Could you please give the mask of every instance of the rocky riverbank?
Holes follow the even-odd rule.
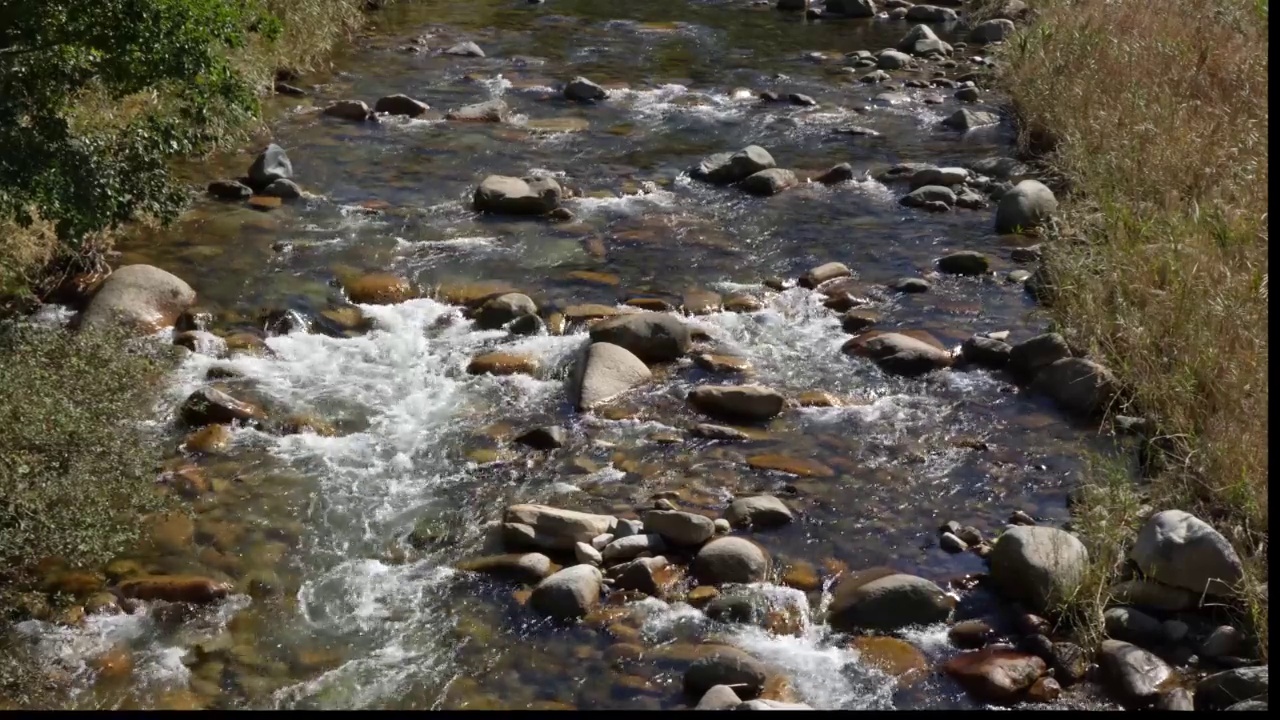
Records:
[[[874,473],[886,466],[929,478],[928,447],[916,463],[897,444],[881,457],[869,418],[910,393],[951,392],[957,404],[987,402],[970,388],[987,388],[1092,428],[1126,393],[1108,369],[1037,324],[987,320],[980,297],[1036,296],[1040,248],[1023,239],[1053,217],[1058,201],[1025,165],[1008,156],[867,164],[855,152],[811,153],[736,138],[675,167],[676,178],[617,194],[576,162],[470,166],[448,211],[543,242],[579,227],[608,253],[653,241],[634,227],[595,231],[592,202],[641,202],[682,192],[714,207],[730,203],[757,220],[772,206],[882,187],[897,226],[942,221],[983,228],[970,244],[949,239],[907,273],[892,265],[876,273],[849,250],[824,245],[777,272],[739,267],[731,287],[675,289],[649,276],[632,292],[614,272],[574,267],[569,293],[538,277],[516,283],[497,274],[460,283],[396,266],[327,272],[325,306],[222,309],[174,274],[144,262],[122,265],[80,298],[79,326],[115,322],[185,347],[187,375],[169,417],[178,450],[160,480],[165,489],[193,499],[197,516],[157,518],[148,553],[87,571],[53,567],[45,585],[76,597],[79,617],[144,617],[157,624],[210,623],[222,612],[245,618],[181,648],[190,691],[165,703],[218,704],[224,683],[249,704],[289,703],[325,675],[377,686],[339,647],[276,640],[257,612],[302,619],[301,632],[382,634],[399,622],[458,643],[414,652],[404,635],[377,651],[437,659],[439,652],[516,677],[499,689],[460,675],[429,688],[444,707],[696,707],[702,709],[835,708],[813,682],[865,672],[891,697],[915,697],[942,678],[978,704],[1067,703],[1100,687],[1126,707],[1213,708],[1266,701],[1266,669],[1251,662],[1241,634],[1215,610],[1241,578],[1241,560],[1212,526],[1176,509],[1147,508],[1147,522],[1104,621],[1110,638],[1095,649],[1078,645],[1060,610],[1089,584],[1090,553],[1062,519],[1022,510],[996,515],[974,500],[923,522],[898,519],[905,496],[877,506],[869,497],[913,478]],[[895,50],[851,49],[836,61],[849,89],[879,86],[858,118],[906,103],[963,105],[984,96],[985,58],[957,59],[970,48],[941,40],[931,24],[954,30],[956,9],[897,3],[881,18],[874,3],[827,3],[809,14],[845,14],[847,23],[894,22]],[[237,177],[208,184],[215,212],[273,218],[342,204],[355,217],[384,221],[400,209],[376,199],[344,204],[280,144],[271,144]],[[520,131],[535,125],[500,99],[441,105],[407,89],[399,93],[324,101],[310,116],[344,133],[428,121],[450,133]],[[633,91],[575,68],[543,93],[545,106],[587,114],[609,112]],[[746,112],[813,112],[852,102],[771,89],[720,89]],[[841,535],[876,536],[849,516],[906,529],[932,553],[928,568],[911,551],[849,552]],[[928,118],[919,129],[960,143],[1006,121],[995,110],[958,108]],[[443,63],[488,61],[485,44],[447,33],[436,51],[396,52]],[[376,382],[380,407],[362,416],[316,401]],[[911,319],[912,302],[972,303],[964,322]],[[994,455],[1003,436],[959,437],[946,433],[947,452]],[[813,657],[836,657],[836,668],[792,665],[771,643],[807,644]],[[1004,38],[1017,12],[964,34],[973,47]],[[554,668],[529,668],[520,644],[563,651]],[[838,120],[828,134],[861,143],[879,131]],[[811,330],[804,338],[763,341],[756,334],[790,324]],[[433,402],[465,411],[426,423],[413,409]],[[112,644],[95,672],[133,662],[133,652]],[[326,481],[312,487],[281,471],[282,460],[317,475]],[[421,480],[458,469],[471,474],[455,487]],[[922,626],[942,633],[943,655],[916,634]],[[983,472],[1035,462],[1006,453]],[[426,624],[418,613],[453,616],[452,629]],[[599,671],[610,680],[545,687]],[[310,545],[321,530],[339,538],[333,548]],[[362,706],[361,693],[315,701]],[[998,251],[976,237],[1016,237]],[[281,238],[273,244],[284,257],[302,244]],[[484,439],[480,447],[453,440],[459,430]],[[927,439],[903,412],[890,420]],[[416,508],[424,494],[442,497],[441,505]],[[365,438],[394,440],[368,450]],[[821,412],[838,421],[812,426]]]

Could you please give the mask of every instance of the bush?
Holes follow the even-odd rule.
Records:
[[[0,326],[0,452],[0,584],[26,581],[35,562],[47,557],[59,557],[74,567],[104,562],[137,537],[139,516],[159,509],[164,501],[154,486],[158,463],[158,444],[139,423],[150,413],[150,391],[164,366],[158,359],[125,349],[125,341],[114,334],[69,333],[55,329],[4,324]]]
[[[1000,82],[1010,93],[1024,139],[1052,137],[1041,163],[1067,192],[1061,232],[1047,244],[1046,270],[1055,289],[1051,311],[1068,337],[1104,360],[1132,392],[1135,409],[1154,420],[1160,435],[1153,444],[1156,475],[1146,494],[1151,505],[1181,508],[1209,520],[1230,538],[1255,574],[1251,585],[1264,585],[1268,519],[1268,256],[1268,3],[1251,0],[1169,0],[1155,13],[1145,0],[1037,0],[1035,21],[1005,46]],[[1123,520],[1104,516],[1115,493],[1099,492],[1101,501],[1088,510],[1095,524],[1119,533]],[[1251,606],[1265,658],[1266,599]]]

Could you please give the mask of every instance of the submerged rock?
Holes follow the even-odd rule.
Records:
[[[529,599],[529,607],[540,614],[561,621],[576,620],[586,615],[599,604],[603,583],[603,576],[598,568],[590,565],[580,564],[560,570],[538,583]]]
[[[246,185],[236,181],[230,180],[212,181],[207,187],[207,192],[212,196],[218,199],[225,200],[243,200],[249,198],[252,194],[252,189]]]
[[[118,586],[121,595],[126,598],[148,601],[160,600],[170,602],[193,603],[203,604],[224,598],[230,593],[231,588],[227,583],[219,582],[207,577],[175,575],[147,576],[122,581]]]
[[[752,699],[758,697],[763,690],[769,675],[767,668],[763,663],[745,652],[728,646],[718,647],[699,658],[686,670],[683,681],[685,696],[701,698],[715,686],[729,686],[740,699]]]
[[[757,422],[768,420],[780,414],[786,406],[785,398],[773,389],[758,385],[744,385],[740,386],[705,386],[696,388],[689,393],[689,401],[701,412],[724,419]]]
[[[485,122],[498,123],[507,122],[509,115],[509,109],[506,103],[498,98],[488,101],[464,106],[447,112],[445,116],[446,120],[465,122]]]

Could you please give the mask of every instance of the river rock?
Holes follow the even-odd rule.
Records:
[[[870,18],[876,15],[876,7],[871,0],[827,0],[825,7],[825,12],[851,18]]]
[[[726,583],[750,583],[764,581],[770,567],[769,557],[761,547],[742,537],[723,537],[712,540],[703,546],[696,555],[692,564],[692,573],[700,584],[715,585]]]
[[[751,145],[735,153],[719,153],[708,157],[689,170],[690,176],[695,179],[722,185],[737,183],[756,173],[775,167],[776,163],[770,154],[759,146]]]
[[[402,94],[396,94],[379,98],[374,104],[374,112],[392,115],[401,115],[411,117],[417,117],[425,113],[430,109],[427,104]]]
[[[574,385],[575,406],[580,411],[587,411],[633,388],[649,382],[653,374],[642,360],[623,347],[608,342],[595,342],[588,345],[579,364]]]
[[[1187,688],[1176,687],[1159,694],[1155,702],[1154,709],[1158,711],[1195,711],[1193,696]]]
[[[880,574],[876,572],[868,573],[864,571],[845,578],[836,589],[829,609],[828,622],[834,630],[851,633],[860,630],[878,630],[889,631],[916,624],[929,624],[946,620],[952,609],[953,603],[935,583],[922,578],[902,573]]]
[[[474,357],[467,366],[467,372],[472,375],[487,375],[504,376],[518,374],[534,375],[538,367],[537,359],[532,356],[502,352],[491,352]]]
[[[301,189],[294,181],[287,179],[278,179],[273,181],[260,191],[259,197],[270,198],[277,198],[281,200],[295,200],[302,197],[303,193]]]
[[[660,553],[666,549],[666,545],[661,536],[655,533],[648,533],[618,538],[608,544],[601,552],[604,563],[620,562],[632,559],[643,553]]]
[[[919,22],[946,23],[956,21],[958,17],[956,12],[949,8],[921,4],[908,7],[905,17],[908,21]]]
[[[650,533],[655,533],[668,543],[677,546],[698,546],[712,537],[715,531],[714,522],[711,518],[689,512],[665,510],[653,510],[644,514],[643,519],[645,530]]]
[[[999,198],[995,215],[996,233],[1014,233],[1038,227],[1048,220],[1057,209],[1058,203],[1053,193],[1048,187],[1036,180],[1027,179],[1021,181]]]
[[[793,512],[779,499],[768,494],[748,497],[737,498],[730,504],[725,513],[725,517],[733,527],[767,528],[776,527],[790,523],[793,519]]]
[[[1011,35],[1015,29],[1014,21],[1006,18],[997,18],[982,22],[973,27],[969,34],[969,41],[977,43],[991,43],[1003,41]]]
[[[1046,663],[1040,657],[1005,649],[985,648],[977,651],[963,653],[947,661],[944,666],[944,671],[964,687],[967,692],[982,701],[1002,704],[1014,702],[1034,684],[1046,671]]]
[[[1269,689],[1268,666],[1254,666],[1228,670],[1210,675],[1196,683],[1194,695],[1195,709],[1203,711],[1208,710],[1229,709],[1236,704],[1253,700],[1267,700]]]
[[[896,50],[886,49],[876,57],[877,67],[883,70],[896,70],[906,67],[912,63],[912,58],[909,54]]]
[[[919,187],[900,199],[900,204],[909,207],[926,207],[928,203],[939,202],[949,206],[954,204],[956,200],[956,195],[951,189],[943,186],[930,186]]]
[[[1067,686],[1082,682],[1087,676],[1090,664],[1088,654],[1078,645],[1068,642],[1057,642],[1050,645],[1049,657],[1047,659],[1056,679],[1062,684]]]
[[[914,189],[926,186],[940,186],[949,188],[953,186],[964,184],[969,178],[969,173],[966,169],[955,167],[942,167],[926,166],[912,173],[908,179],[909,185]]]
[[[825,185],[833,185],[852,180],[855,176],[852,166],[848,163],[841,163],[832,167],[814,179],[815,181]]]
[[[991,579],[1009,597],[1024,602],[1032,612],[1045,612],[1061,600],[1071,597],[1083,580],[1088,564],[1088,552],[1078,538],[1068,532],[1055,528],[1040,526],[1014,526],[1003,533],[996,542],[988,559]]]
[[[1032,380],[1042,370],[1058,360],[1071,357],[1071,351],[1064,338],[1056,333],[1046,333],[1016,344],[1011,347],[1008,365],[1009,369],[1016,377],[1025,382]]]
[[[961,102],[969,102],[967,103],[977,102],[980,96],[979,90],[975,87],[969,86],[971,87],[960,87],[954,94],[955,99]]]
[[[881,320],[879,314],[872,311],[852,309],[844,314],[841,318],[841,326],[843,331],[854,336],[872,327]]]
[[[1199,654],[1203,657],[1213,659],[1227,657],[1237,657],[1244,651],[1246,644],[1246,638],[1243,632],[1229,625],[1222,625],[1213,630],[1200,646]]]
[[[993,369],[1003,368],[1008,362],[1011,352],[1011,346],[1003,341],[980,335],[974,335],[965,341],[961,346],[961,356],[964,362]]]
[[[547,556],[540,553],[526,553],[522,554],[508,554],[478,558],[459,563],[457,569],[489,575],[521,583],[537,583],[551,574],[552,562]]]
[[[603,87],[584,77],[579,76],[567,83],[563,92],[565,98],[576,102],[592,102],[603,100],[607,97],[607,93]]]
[[[945,127],[961,131],[969,131],[981,127],[994,125],[999,122],[999,116],[991,112],[970,110],[961,108],[943,120],[941,124]],[[1000,213],[997,209],[997,219]]]
[[[195,391],[185,400],[179,411],[179,417],[182,423],[189,427],[200,427],[212,424],[237,424],[264,420],[266,416],[261,409],[249,403],[241,401],[220,390],[206,386]]]
[[[525,316],[536,315],[537,307],[533,300],[524,294],[516,293],[508,293],[486,301],[476,312],[474,318],[477,328],[485,330],[491,330],[498,329],[515,320]]]
[[[990,261],[984,254],[974,251],[958,251],[941,257],[937,262],[939,270],[944,273],[958,275],[977,276],[986,274],[990,268]]]
[[[473,200],[476,212],[517,215],[543,215],[559,207],[563,192],[559,184],[553,178],[519,178],[504,176],[492,175],[485,178],[475,192]]]
[[[609,343],[624,348],[645,362],[651,363],[672,361],[687,353],[692,343],[691,335],[688,326],[678,318],[665,313],[641,312],[608,318],[592,326],[590,336],[593,343]]]
[[[1243,578],[1242,562],[1229,541],[1208,524],[1195,516],[1180,510],[1166,510],[1151,516],[1138,534],[1130,556],[1147,578],[1196,593],[1207,593],[1220,596],[1231,596],[1234,588]]]
[[[177,318],[195,302],[196,293],[190,286],[179,278],[161,269],[147,265],[129,265],[119,268],[110,274],[95,293],[80,317],[79,326],[84,329],[118,326],[136,332],[148,334],[173,325]]]
[[[695,437],[713,440],[732,441],[743,441],[750,440],[751,436],[744,432],[731,427],[707,423],[698,423],[690,426],[690,434]]]
[[[1154,702],[1161,686],[1172,674],[1171,669],[1159,657],[1134,645],[1120,640],[1109,639],[1102,642],[1098,658],[1099,666],[1105,680],[1126,706],[1132,708],[1146,707]]]
[[[1118,382],[1110,370],[1098,363],[1087,359],[1071,357],[1057,360],[1039,372],[1032,384],[1032,390],[1052,398],[1059,407],[1068,412],[1085,417],[1101,416],[1115,400],[1118,394]]]
[[[578,563],[598,566],[603,563],[603,558],[600,551],[594,547],[595,540],[593,539],[592,544],[580,542],[576,543],[574,547],[574,556]]]
[[[506,103],[498,98],[490,101],[463,106],[447,112],[445,116],[446,120],[465,122],[479,122],[502,123],[507,121],[509,114],[509,109]]]
[[[1134,608],[1114,607],[1107,609],[1103,615],[1105,631],[1109,637],[1143,646],[1158,644],[1162,636],[1162,626],[1160,621]]]
[[[996,636],[994,629],[986,621],[979,619],[973,619],[958,622],[948,630],[948,638],[953,645],[961,649],[980,649]]]
[[[608,575],[614,579],[614,589],[619,590],[640,592],[650,596],[658,596],[663,589],[659,573],[669,566],[669,562],[664,556],[638,558],[609,568]]]
[[[207,192],[212,196],[218,199],[225,200],[243,200],[249,198],[253,192],[251,188],[239,182],[231,180],[212,181],[207,187]]]
[[[577,542],[590,542],[593,538],[611,531],[617,521],[612,516],[592,514],[555,508],[543,505],[522,504],[508,507],[504,513],[504,523],[525,525],[532,529],[536,535],[538,546],[550,549],[571,550]]]
[[[715,685],[708,689],[696,705],[695,710],[733,710],[743,701],[738,697],[733,688],[726,685]]]
[[[728,646],[718,647],[699,658],[686,670],[683,680],[683,688],[687,697],[701,698],[712,688],[719,685],[730,686],[741,699],[754,699],[762,692],[769,674],[766,666],[760,661],[743,651]]]
[[[793,171],[780,168],[770,168],[753,174],[742,180],[739,186],[748,193],[757,196],[765,197],[775,195],[798,184],[798,179]]]
[[[780,414],[786,406],[785,398],[773,389],[758,385],[742,385],[738,386],[704,386],[696,388],[689,393],[688,400],[701,412],[723,419],[759,422],[768,420]]]
[[[868,635],[853,638],[852,647],[859,652],[859,662],[863,665],[880,671],[895,678],[899,687],[908,687],[927,676],[929,666],[927,660],[921,651],[909,643],[898,638],[882,635]]]
[[[841,348],[845,353],[870,358],[883,370],[890,373],[911,377],[922,375],[931,371],[948,367],[952,364],[953,359],[949,353],[925,342],[909,336],[897,333],[880,333],[870,337],[860,336],[852,338]]]
[[[249,186],[257,190],[263,189],[276,180],[283,179],[291,179],[293,175],[293,168],[285,150],[277,144],[271,143],[255,158],[249,169],[247,177]]]
[[[529,599],[529,607],[539,614],[561,621],[575,620],[586,615],[599,604],[603,581],[603,577],[599,569],[591,565],[581,564],[563,569],[542,580],[534,589]]]
[[[445,54],[459,56],[484,58],[485,54],[481,48],[475,43],[470,41],[466,41],[455,44],[442,52]]]
[[[387,273],[373,273],[345,280],[344,287],[350,301],[354,304],[384,305],[401,303],[416,297],[412,284],[406,279]]]
[[[517,437],[515,441],[538,450],[550,450],[559,448],[564,446],[568,439],[568,433],[564,428],[557,426],[547,426],[532,429]]]
[[[1058,699],[1062,691],[1061,685],[1052,677],[1041,677],[1033,683],[1026,693],[1026,699],[1031,702],[1046,704],[1051,703]]]
[[[373,112],[365,102],[356,100],[340,100],[326,107],[323,111],[324,115],[341,119],[359,122],[366,121],[373,117]]]
[[[916,25],[910,29],[906,35],[897,43],[897,49],[917,57],[932,54],[950,55],[951,47],[946,43],[940,40],[932,30],[927,25]]]
[[[200,604],[207,603],[227,597],[231,589],[227,583],[219,582],[207,577],[175,575],[145,576],[123,581],[118,586],[120,594],[126,598],[147,601],[159,600],[169,602],[194,603]]]
[[[1109,593],[1115,601],[1129,605],[1167,612],[1176,612],[1191,609],[1197,605],[1198,596],[1187,590],[1166,585],[1148,579],[1131,579],[1114,584],[1109,589]]]

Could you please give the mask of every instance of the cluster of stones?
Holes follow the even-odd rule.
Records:
[[[256,157],[245,176],[234,180],[221,180],[210,183],[207,188],[209,195],[217,199],[230,201],[247,200],[250,206],[260,210],[268,210],[278,207],[285,201],[293,201],[303,196],[303,192],[293,179],[293,166],[283,147],[273,143]]]

